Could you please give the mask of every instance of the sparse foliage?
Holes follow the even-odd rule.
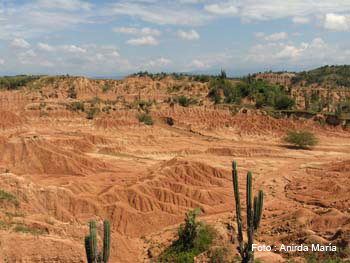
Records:
[[[318,141],[314,134],[308,131],[289,131],[288,130],[287,135],[283,140],[288,143],[292,144],[296,147],[298,148],[305,149],[314,146],[318,143]]]
[[[141,122],[147,125],[153,125],[154,123],[154,122],[151,116],[145,113],[141,113],[143,114],[138,115],[138,119],[140,123]]]
[[[178,239],[174,241],[172,245],[163,252],[155,262],[162,263],[168,262],[177,263],[193,263],[196,256],[205,251],[211,246],[213,241],[215,237],[215,232],[213,228],[203,222],[198,222],[197,217],[200,213],[200,209],[196,209],[186,214],[185,223],[180,226],[178,230]]]

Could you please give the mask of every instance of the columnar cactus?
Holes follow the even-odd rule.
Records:
[[[247,235],[248,239],[247,243],[244,243],[243,236],[243,231],[240,200],[237,169],[236,166],[237,166],[235,161],[232,162],[232,175],[234,192],[236,207],[237,228],[238,232],[238,250],[240,254],[242,259],[242,263],[254,263],[254,252],[252,249],[254,235],[256,231],[259,226],[262,213],[263,203],[263,191],[261,190],[259,191],[259,195],[254,197],[253,209],[252,206],[252,176],[251,172],[248,172],[247,177],[247,192],[246,196],[247,216]]]
[[[110,224],[108,220],[104,221],[104,231],[103,244],[103,248],[102,252],[99,252],[97,246],[97,237],[96,222],[92,220],[89,223],[89,233],[90,234],[85,237],[85,246],[87,261],[89,263],[108,263],[110,252]]]

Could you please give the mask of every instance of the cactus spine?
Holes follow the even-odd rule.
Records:
[[[243,235],[243,228],[242,223],[241,210],[238,181],[237,166],[235,160],[232,163],[232,175],[234,192],[236,207],[236,213],[238,233],[238,250],[240,255],[242,259],[242,263],[254,263],[254,251],[252,250],[252,246],[255,232],[259,226],[261,218],[263,205],[263,191],[260,190],[258,196],[254,196],[253,208],[252,205],[252,175],[249,171],[247,175],[246,189],[247,193],[246,195],[247,217],[247,232],[248,242],[244,244]]]
[[[103,248],[102,253],[98,251],[97,244],[97,235],[96,222],[92,220],[89,223],[89,233],[90,234],[85,237],[85,248],[87,260],[88,263],[108,263],[110,251],[110,224],[108,220],[104,221],[104,227]]]

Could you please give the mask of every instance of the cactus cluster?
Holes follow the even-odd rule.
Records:
[[[254,196],[254,202],[252,208],[252,176],[251,172],[248,172],[247,177],[246,191],[247,221],[247,233],[248,241],[244,244],[243,235],[243,227],[242,223],[241,210],[239,190],[237,168],[236,162],[234,160],[232,163],[232,175],[234,192],[236,207],[236,213],[238,233],[238,250],[240,255],[242,259],[242,263],[254,263],[254,252],[252,249],[254,235],[256,231],[259,226],[262,213],[263,203],[263,192],[264,191],[260,190],[258,196]]]
[[[90,234],[85,237],[85,245],[86,255],[88,263],[108,263],[110,252],[110,224],[108,220],[104,221],[103,228],[104,232],[103,243],[103,248],[102,252],[98,252],[97,241],[97,235],[96,222],[92,220],[89,223],[89,233]]]

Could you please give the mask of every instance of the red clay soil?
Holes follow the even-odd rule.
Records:
[[[5,111],[0,113],[0,190],[10,193],[12,197],[0,198],[0,263],[85,263],[84,237],[88,230],[88,220],[97,219],[100,233],[102,219],[110,219],[112,228],[111,262],[120,263],[150,262],[150,257],[155,255],[175,238],[176,229],[188,210],[199,207],[204,211],[202,218],[215,226],[225,240],[235,240],[235,223],[231,173],[231,160],[237,160],[242,201],[244,197],[245,173],[252,170],[254,192],[262,188],[265,193],[265,203],[261,227],[257,235],[256,242],[267,244],[334,243],[340,248],[348,246],[350,239],[350,195],[348,190],[350,185],[350,133],[337,128],[323,127],[310,120],[273,119],[269,116],[239,113],[234,115],[228,110],[205,106],[182,107],[160,102],[149,111],[156,123],[151,127],[137,121],[137,115],[145,112],[138,107],[127,109],[124,104],[116,103],[109,113],[102,111],[92,119],[86,119],[86,112],[74,111],[68,107],[71,102],[66,93],[67,84],[59,84],[59,89],[49,85],[43,87],[43,94],[25,93],[32,98],[29,103],[25,100],[18,111]],[[280,140],[288,129],[307,129],[316,133],[320,143],[313,150],[297,150],[286,147]],[[141,85],[140,80],[128,79],[124,81],[109,82],[113,87],[102,95],[110,99],[127,94],[137,95],[137,89],[132,85]],[[74,81],[79,98],[93,99],[96,90],[104,84],[97,81],[87,81],[81,78]],[[168,82],[161,83],[161,91],[157,92],[157,84],[147,79],[147,89],[156,97],[167,96]],[[267,263],[282,262],[286,256],[273,253],[259,253],[258,257]],[[233,252],[237,244],[232,242],[229,247]],[[33,107],[32,102],[35,98],[40,107]]]

